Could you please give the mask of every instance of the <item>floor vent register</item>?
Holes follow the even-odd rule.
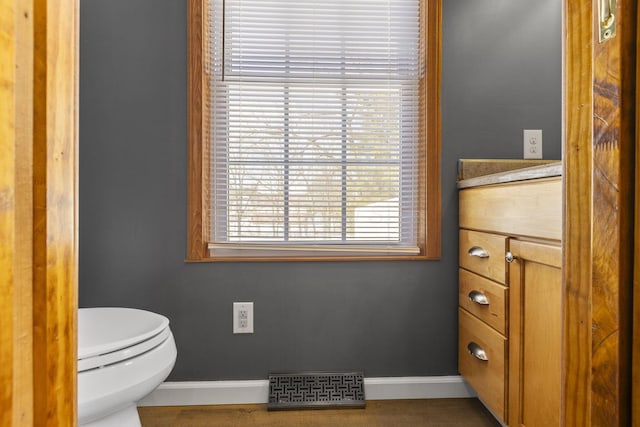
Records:
[[[267,410],[317,409],[340,408],[365,408],[364,376],[362,372],[349,372],[347,373],[303,373],[269,374],[269,397],[267,405]]]

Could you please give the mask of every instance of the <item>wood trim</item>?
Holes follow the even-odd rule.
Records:
[[[632,427],[640,427],[640,260],[638,259],[640,255],[640,108],[636,108],[635,117],[636,132],[635,139],[635,201],[634,224],[634,255],[635,259],[634,266],[633,293],[632,360],[632,386],[631,390],[632,400],[631,404],[632,412],[631,416],[632,422]],[[640,55],[636,56],[636,106],[640,105]],[[637,28],[640,28],[640,8],[637,12],[636,22]],[[640,31],[638,31],[636,37],[636,48],[640,43]]]
[[[186,262],[192,263],[207,263],[212,262],[214,263],[253,262],[318,262],[323,261],[328,262],[367,261],[421,261],[428,260],[427,257],[418,255],[412,256],[346,256],[342,257],[330,256],[314,256],[284,257],[280,256],[276,257],[222,257],[208,258],[197,260],[186,260]]]
[[[41,426],[74,426],[76,417],[77,234],[77,131],[78,2],[59,0],[0,0],[0,173],[0,257],[2,261],[0,291],[0,424],[8,426],[36,425]]]
[[[203,94],[203,73],[204,41],[205,31],[203,26],[204,0],[189,0],[187,4],[188,34],[188,169],[188,210],[187,227],[188,233],[187,246],[187,259],[191,261],[203,260],[208,257],[205,233],[204,191],[205,185],[203,178],[204,147]]]
[[[15,412],[13,395],[14,381],[14,361],[16,357],[14,323],[14,313],[16,309],[13,298],[14,268],[17,257],[15,249],[15,222],[16,216],[15,193],[15,172],[16,142],[15,121],[16,112],[15,97],[16,83],[15,68],[16,30],[15,25],[16,3],[10,0],[0,0],[0,264],[0,415],[0,426],[12,426]]]
[[[17,109],[15,118],[16,128],[16,215],[15,226],[16,240],[15,244],[16,256],[14,286],[15,354],[19,356],[14,359],[14,425],[33,425],[33,400],[34,396],[33,365],[33,274],[32,270],[33,258],[32,238],[33,234],[33,195],[32,191],[33,173],[33,73],[34,66],[33,47],[34,28],[33,23],[33,0],[18,1],[15,19],[16,27],[16,103]]]
[[[592,187],[593,200],[592,215],[592,278],[592,401],[591,422],[592,426],[628,426],[630,422],[630,362],[629,358],[631,326],[630,320],[633,240],[629,231],[633,225],[633,176],[635,84],[636,1],[617,1],[617,36],[604,43],[594,43],[593,109],[594,119],[592,162],[593,166]]]
[[[618,2],[616,37],[602,44],[598,43],[596,31],[597,0],[565,0],[564,109],[564,169],[565,219],[563,244],[564,295],[564,424],[568,426],[621,426],[629,424],[629,351],[630,329],[629,310],[632,257],[631,237],[628,232],[631,222],[632,167],[635,118],[636,2],[624,0]]]
[[[428,0],[426,31],[423,32],[424,41],[426,48],[426,63],[427,67],[426,76],[426,127],[425,131],[426,145],[426,189],[426,214],[425,231],[426,241],[424,247],[424,254],[427,259],[437,259],[441,257],[442,238],[441,233],[441,181],[440,172],[441,150],[441,116],[440,107],[442,39],[442,0]]]
[[[34,386],[34,424],[40,426],[76,425],[76,404],[77,373],[76,364],[77,286],[77,157],[78,125],[77,121],[78,71],[78,1],[54,0],[34,0],[34,40],[33,119],[34,123],[33,142],[33,210],[34,220],[33,243],[33,316]]]
[[[441,31],[442,21],[441,0],[429,0],[423,3],[427,5],[426,9],[422,8],[420,19],[427,29],[422,35],[422,43],[427,70],[420,88],[423,99],[420,103],[433,108],[424,109],[420,127],[427,140],[423,150],[419,180],[423,183],[420,192],[418,229],[419,237],[418,241],[421,251],[419,256],[364,257],[360,256],[330,257],[210,257],[207,247],[209,236],[209,221],[206,209],[210,199],[209,188],[208,145],[206,141],[208,132],[207,113],[209,86],[204,65],[207,54],[206,0],[189,0],[187,6],[188,28],[188,177],[187,262],[229,261],[233,262],[276,261],[284,262],[295,261],[395,260],[416,260],[439,259],[441,255],[441,195],[440,172],[441,133],[440,102],[441,58]]]
[[[0,380],[0,426],[33,425],[33,382],[32,365],[33,361],[32,340],[32,246],[32,104],[33,32],[32,3],[28,1],[18,2],[6,0],[0,3],[0,152],[0,254],[2,265],[0,272]]]
[[[563,90],[564,94],[563,127],[564,198],[565,202],[563,239],[564,317],[563,395],[566,399],[563,408],[563,424],[567,426],[589,426],[591,407],[591,291],[592,283],[591,260],[591,199],[590,182],[592,174],[591,155],[591,141],[593,136],[592,87],[592,71],[593,9],[591,0],[564,0],[564,31]]]

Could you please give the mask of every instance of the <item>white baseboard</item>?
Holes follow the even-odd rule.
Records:
[[[137,406],[178,406],[201,405],[234,404],[256,404],[267,403],[269,380],[248,380],[246,381],[212,381],[180,382],[166,382],[162,384],[148,396],[139,402]],[[459,398],[476,397],[475,393],[460,376],[437,376],[433,377],[400,377],[364,378],[366,400],[412,399],[441,398]]]
[[[442,398],[459,398],[476,397],[475,391],[463,380],[461,376],[435,376],[433,377],[395,377],[373,378],[365,378],[365,395],[367,400],[419,399]]]

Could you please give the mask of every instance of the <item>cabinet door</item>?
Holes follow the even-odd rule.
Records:
[[[561,256],[560,246],[513,240],[510,243],[511,253],[516,257],[509,267],[510,289],[509,380],[509,426],[544,427],[560,426],[561,404],[562,293]]]

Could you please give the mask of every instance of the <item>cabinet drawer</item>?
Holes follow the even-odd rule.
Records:
[[[459,192],[459,227],[464,228],[484,230],[518,236],[528,236],[556,240],[562,240],[562,177],[555,177],[547,179],[536,179],[503,184],[482,186],[464,189]]]
[[[493,234],[465,230],[461,230],[459,237],[459,264],[464,268],[491,279],[500,283],[506,283],[506,262],[504,258],[506,252],[507,242],[507,237]]]
[[[503,335],[506,335],[507,327],[506,315],[508,300],[507,296],[508,292],[507,288],[492,281],[467,271],[463,269],[459,269],[459,305],[477,317],[491,326]]]
[[[506,369],[505,360],[507,345],[507,340],[496,331],[461,308],[459,308],[459,343],[458,356],[460,373],[475,390],[484,402],[502,421],[506,421]],[[480,360],[469,352],[468,348],[474,344],[483,350],[486,355],[487,360]]]

